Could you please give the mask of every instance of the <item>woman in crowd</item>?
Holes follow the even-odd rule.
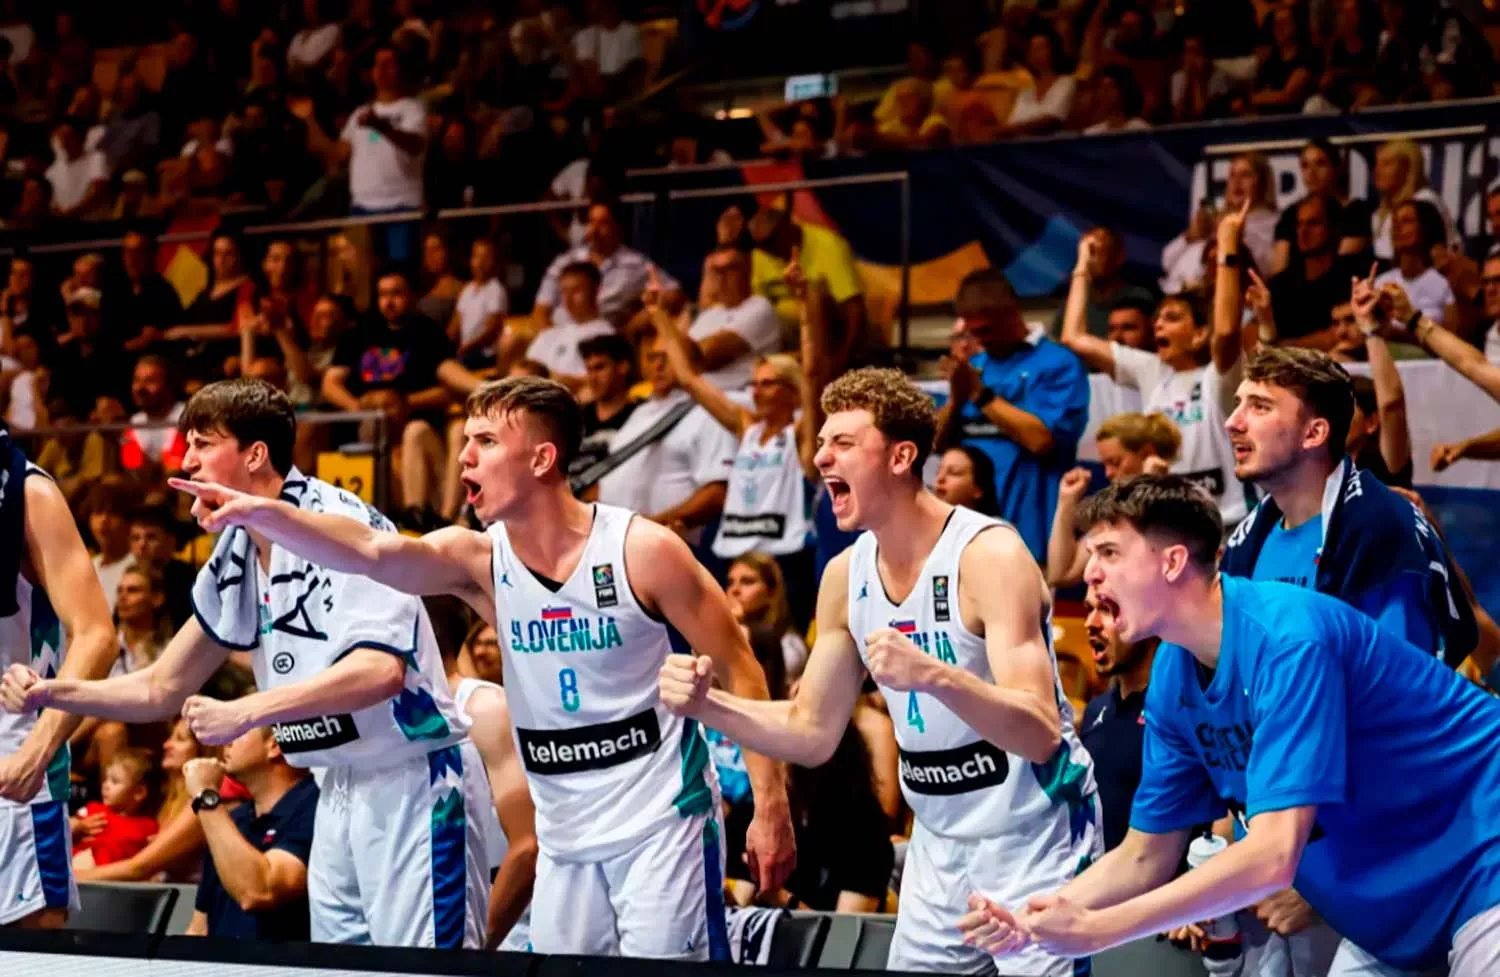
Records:
[[[480,619],[470,627],[464,639],[460,657],[459,666],[464,672],[482,680],[503,686],[503,670],[501,660],[499,639],[495,629]]]
[[[184,344],[182,358],[195,368],[192,372],[210,376],[221,375],[240,353],[240,320],[253,314],[254,283],[244,267],[239,242],[234,236],[220,231],[211,240],[211,275],[209,283],[183,312],[181,324],[164,330],[163,340]]]
[[[1315,139],[1307,143],[1299,154],[1299,168],[1305,195],[1283,209],[1275,227],[1271,275],[1279,274],[1287,268],[1296,250],[1297,210],[1303,201],[1319,195],[1338,204],[1338,212],[1329,214],[1331,229],[1337,240],[1337,252],[1342,255],[1360,255],[1370,248],[1370,217],[1368,204],[1362,200],[1351,198],[1348,193],[1348,158],[1324,139]]]
[[[1311,46],[1303,15],[1291,6],[1279,6],[1271,14],[1272,43],[1260,63],[1248,103],[1250,111],[1257,114],[1288,114],[1300,111],[1309,94],[1313,93],[1321,60]]]
[[[777,638],[781,645],[784,673],[792,679],[799,678],[806,664],[808,649],[802,635],[794,628],[780,567],[774,558],[758,552],[750,552],[736,558],[729,566],[725,591],[736,619],[744,626],[763,630]]]
[[[940,458],[933,491],[942,500],[952,505],[962,505],[986,515],[998,517],[999,513],[995,492],[995,468],[989,456],[977,448],[967,445],[960,445],[944,451]]]
[[[441,233],[433,231],[424,236],[421,272],[422,297],[415,303],[416,311],[435,323],[444,324],[451,322],[459,294],[465,284],[453,273],[447,241]]]
[[[1379,201],[1371,216],[1371,236],[1375,257],[1389,261],[1396,257],[1393,233],[1395,214],[1400,205],[1411,200],[1424,201],[1436,208],[1441,216],[1445,232],[1433,243],[1444,243],[1461,251],[1462,241],[1442,200],[1428,184],[1424,160],[1417,144],[1409,139],[1396,139],[1383,144],[1378,150],[1371,180]]]
[[[1376,278],[1374,284],[1377,292],[1389,283],[1399,284],[1418,311],[1452,331],[1461,334],[1462,323],[1456,297],[1447,277],[1434,264],[1434,250],[1439,248],[1446,256],[1445,229],[1441,212],[1425,199],[1412,198],[1396,206],[1390,224],[1390,238],[1395,264]],[[1450,264],[1457,259],[1448,258]]]
[[[1251,205],[1243,226],[1243,243],[1257,270],[1272,267],[1277,210],[1274,177],[1269,161],[1261,153],[1242,153],[1232,158],[1225,190],[1225,214],[1237,213],[1248,199]],[[1220,216],[1206,200],[1204,205],[1194,215],[1188,229],[1171,241],[1163,250],[1162,261],[1164,273],[1160,283],[1162,292],[1171,295],[1206,287],[1212,282],[1211,265],[1204,260],[1205,251],[1213,246],[1215,232]]]
[[[1060,39],[1051,30],[1041,29],[1029,34],[1026,50],[1026,65],[1032,76],[1032,85],[1019,93],[1004,125],[998,135],[1004,137],[1040,135],[1056,131],[1066,124],[1071,115],[1076,91],[1076,80],[1061,67],[1064,56]]]
[[[448,321],[448,338],[457,351],[457,358],[467,370],[478,371],[495,366],[496,345],[504,318],[508,310],[507,293],[499,278],[499,266],[495,244],[489,238],[479,238],[472,242],[469,263],[471,279],[463,285],[457,296],[454,313]]]
[[[1373,16],[1366,16],[1365,0],[1338,0],[1334,21],[1333,36],[1328,48],[1326,64],[1318,86],[1319,93],[1334,110],[1344,111],[1361,109],[1380,101],[1380,92],[1376,82],[1375,65],[1379,39],[1379,30]]]
[[[1083,130],[1086,135],[1148,129],[1150,125],[1140,117],[1143,105],[1143,97],[1134,75],[1129,68],[1117,65],[1102,69],[1095,78],[1091,115],[1097,120]]]
[[[1181,451],[1181,432],[1163,413],[1144,414],[1133,412],[1116,415],[1103,421],[1097,433],[1096,442],[1106,479],[1115,482],[1144,473],[1165,473]],[[1087,553],[1078,543],[1074,517],[1076,507],[1092,482],[1092,473],[1087,467],[1078,467],[1066,473],[1060,481],[1058,502],[1048,543],[1046,569],[1047,583],[1055,589],[1081,584]]]

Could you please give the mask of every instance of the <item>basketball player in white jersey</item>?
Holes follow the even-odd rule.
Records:
[[[469,502],[488,532],[449,527],[418,539],[372,531],[364,522],[313,512],[213,485],[181,485],[199,497],[193,509],[206,529],[241,524],[323,566],[363,574],[405,593],[459,596],[500,634],[508,703],[535,806],[539,850],[530,921],[535,952],[693,959],[727,959],[718,792],[706,741],[697,723],[671,714],[659,702],[656,673],[674,648],[697,648],[733,692],[750,700],[767,698],[765,679],[718,586],[677,535],[624,509],[578,502],[565,476],[581,437],[581,408],[561,384],[529,376],[484,383],[469,398],[461,465]],[[752,872],[765,890],[776,889],[790,872],[794,845],[782,773],[770,759],[746,755],[757,807],[745,845]]]
[[[529,949],[529,904],[534,883],[536,858],[535,812],[521,762],[512,738],[510,712],[502,686],[466,673],[458,640],[449,641],[440,633],[444,666],[457,710],[470,724],[469,737],[483,759],[494,800],[493,811],[479,815],[487,843],[489,866],[494,875],[491,887],[487,929],[487,948],[521,952]],[[472,627],[462,644],[470,648],[476,640],[497,640],[494,630],[481,620]],[[429,603],[435,626],[437,613]]]
[[[993,958],[962,943],[957,927],[971,890],[994,892],[1005,905],[1045,889],[1045,879],[1070,879],[1102,850],[1092,763],[1073,731],[1071,709],[1061,692],[1050,642],[1050,603],[1041,573],[1018,534],[1008,524],[942,502],[923,487],[920,471],[936,428],[932,402],[896,370],[862,369],[846,374],[825,388],[821,402],[827,416],[815,462],[827,486],[840,530],[865,529],[854,545],[828,564],[818,598],[816,642],[794,701],[761,704],[712,689],[702,660],[675,655],[662,670],[661,695],[670,710],[699,719],[745,747],[810,768],[826,762],[840,739],[868,670],[885,697],[896,729],[903,793],[915,816],[887,969],[994,974]],[[1037,953],[1006,960],[1006,973],[1062,977],[1086,971],[1088,963]]]
[[[72,679],[100,678],[107,674],[118,652],[108,605],[62,492],[42,470],[29,463],[0,423],[0,578],[0,610],[0,667],[19,666]],[[31,709],[0,714],[0,900],[0,924],[34,928],[60,928],[78,901],[71,869],[71,848],[67,804],[70,782],[69,738],[81,720],[57,711]],[[48,595],[67,595],[54,609]]]
[[[252,728],[271,725],[288,763],[315,770],[321,790],[307,880],[312,941],[445,948],[482,946],[489,878],[479,820],[465,814],[492,806],[481,765],[449,694],[430,622],[421,603],[368,580],[300,561],[257,534],[236,530],[221,537],[193,592],[195,612],[150,667],[101,681],[43,677],[33,668],[12,664],[0,688],[7,712],[48,707],[125,722],[148,722],[182,714],[205,745],[226,743]],[[188,444],[184,467],[189,473],[263,497],[330,511],[357,513],[375,531],[396,535],[388,520],[353,496],[298,472],[291,463],[296,417],[285,395],[263,381],[243,379],[209,384],[189,401],[181,422]],[[226,703],[195,694],[234,650],[249,651],[259,692]],[[220,797],[210,789],[193,798],[194,810],[218,805]]]

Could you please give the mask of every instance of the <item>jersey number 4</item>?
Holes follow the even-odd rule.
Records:
[[[915,729],[919,733],[925,733],[925,721],[921,714],[918,696],[914,690],[909,692],[906,716],[908,726]]]
[[[559,682],[561,703],[564,709],[569,712],[576,712],[581,706],[576,671],[571,668],[564,668],[559,673]]]

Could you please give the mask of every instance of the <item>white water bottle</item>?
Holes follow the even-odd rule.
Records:
[[[1211,977],[1231,977],[1239,972],[1242,955],[1241,935],[1235,913],[1232,912],[1201,924],[1205,934],[1205,944],[1202,951],[1206,970]],[[1196,838],[1190,843],[1186,861],[1191,869],[1197,869],[1211,858],[1227,849],[1229,843],[1216,835],[1208,834]]]

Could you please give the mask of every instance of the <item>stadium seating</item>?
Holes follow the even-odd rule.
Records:
[[[71,929],[116,933],[142,933],[154,936],[164,936],[179,896],[177,888],[172,886],[104,883],[85,883],[79,885],[81,911],[71,915],[68,924]]]

